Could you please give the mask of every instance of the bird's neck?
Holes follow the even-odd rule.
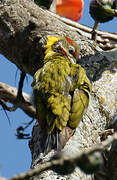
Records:
[[[47,52],[44,59],[44,64],[50,61],[54,62],[55,61],[59,61],[63,60],[68,61],[68,60],[65,56],[60,53],[55,52],[51,50]]]
[[[64,62],[64,60],[71,64],[72,62],[72,64],[76,64],[76,60],[72,58],[68,57],[63,54],[56,52],[55,52],[51,49],[47,50],[46,50],[45,54],[44,63],[45,64],[50,61],[55,62],[53,61],[58,61],[63,60]]]

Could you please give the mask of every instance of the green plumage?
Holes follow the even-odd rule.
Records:
[[[42,130],[44,130],[48,135],[53,133],[56,130],[60,131],[60,132],[67,126],[73,130],[77,127],[82,117],[84,111],[87,107],[89,102],[89,96],[91,89],[91,84],[88,78],[87,78],[85,70],[78,64],[73,63],[73,60],[69,59],[67,54],[66,53],[68,50],[62,56],[62,52],[58,53],[59,52],[53,52],[50,45],[47,49],[45,59],[44,58],[45,63],[43,67],[36,72],[34,76],[34,80],[32,85],[33,87],[34,99],[34,103],[36,107],[38,122]],[[62,38],[63,42],[65,41],[64,37],[63,39]],[[59,42],[60,38],[58,41]],[[64,49],[65,51],[65,46]]]
[[[116,7],[115,3],[111,0],[92,0],[90,4],[90,13],[93,19],[98,22],[102,23],[107,22],[111,20],[116,16],[117,16],[117,14],[115,12]]]

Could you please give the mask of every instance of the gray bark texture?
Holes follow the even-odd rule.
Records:
[[[2,54],[19,68],[23,71],[33,76],[38,69],[43,66],[43,60],[45,48],[46,41],[48,35],[65,36],[69,37],[74,40],[79,44],[81,48],[79,62],[85,69],[89,78],[91,81],[93,86],[88,109],[80,123],[80,124],[72,138],[70,139],[63,150],[66,155],[70,157],[91,147],[100,142],[100,138],[99,133],[109,126],[113,121],[113,119],[117,113],[117,51],[116,47],[117,39],[117,34],[109,33],[105,33],[98,30],[97,35],[98,43],[101,43],[101,45],[97,44],[90,39],[91,28],[86,27],[79,24],[68,21],[67,22],[65,18],[61,18],[53,13],[42,9],[38,7],[35,3],[31,1],[21,0],[9,0],[5,1],[1,0],[0,3],[0,53]],[[54,152],[49,153],[45,158],[41,152],[41,144],[40,146],[41,131],[37,123],[33,128],[32,137],[30,143],[30,147],[32,155],[32,163],[31,168],[35,168],[39,166],[39,162],[42,158],[44,162],[49,159],[54,153]],[[31,177],[30,180],[44,179],[45,180],[52,180],[58,179],[65,180],[69,179],[74,180],[87,180],[92,177],[86,174],[79,170],[81,169],[76,168],[74,172],[66,176],[61,176],[52,171],[47,171],[43,173],[39,176]],[[113,165],[113,170],[108,176],[113,177],[114,180],[117,179],[117,177],[114,172],[116,172],[116,167],[117,166]],[[104,47],[107,41],[107,45],[105,49],[112,49],[107,51],[104,51],[99,47]],[[114,162],[112,154],[113,150],[110,154],[110,160],[112,165]],[[107,170],[111,171],[111,167],[109,166]],[[115,148],[116,144],[112,147]]]

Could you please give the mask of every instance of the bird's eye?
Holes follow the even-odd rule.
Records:
[[[73,46],[69,46],[69,53],[73,55],[74,57],[75,52],[75,48]]]
[[[56,52],[61,52],[62,42],[62,40],[60,40],[56,42],[52,45],[52,50]]]

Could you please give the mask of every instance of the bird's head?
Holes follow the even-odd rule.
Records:
[[[52,36],[48,36],[48,38],[46,48],[47,48],[45,53],[47,57],[48,56],[51,56],[56,53],[57,53],[62,56],[64,56],[70,60],[71,62],[76,63],[78,59],[79,55],[80,49],[76,42],[71,39],[67,37],[60,37]]]

